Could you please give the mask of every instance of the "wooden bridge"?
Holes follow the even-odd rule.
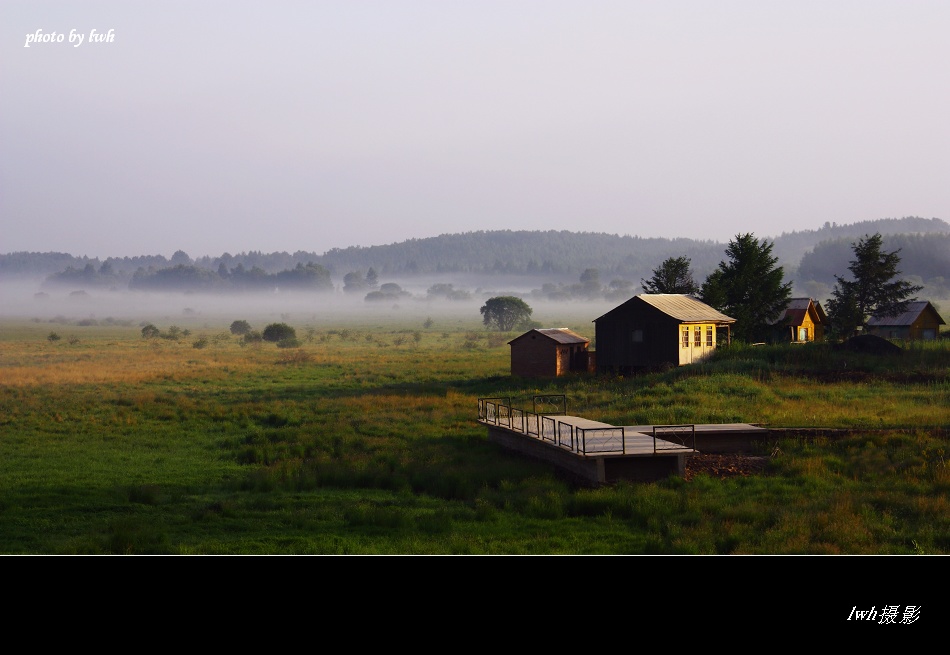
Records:
[[[685,473],[685,457],[701,453],[750,452],[760,442],[769,440],[769,429],[751,424],[708,424],[615,426],[564,413],[566,403],[563,396],[535,396],[533,411],[513,408],[509,398],[482,398],[478,400],[478,421],[488,427],[488,438],[508,449],[554,464],[557,468],[586,483],[601,484],[622,480],[655,481]]]

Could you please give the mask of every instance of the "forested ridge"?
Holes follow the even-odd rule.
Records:
[[[500,230],[457,233],[378,246],[335,248],[321,254],[306,251],[265,253],[261,251],[194,257],[180,250],[170,258],[159,255],[97,259],[61,253],[19,252],[0,254],[0,279],[43,278],[47,286],[100,286],[140,289],[169,288],[215,290],[236,290],[282,286],[327,290],[342,284],[347,273],[372,274],[380,278],[423,276],[428,278],[458,274],[485,276],[524,276],[537,280],[575,280],[595,270],[604,286],[612,282],[624,289],[636,287],[667,257],[688,257],[697,280],[707,277],[724,257],[725,243],[680,238],[664,239],[589,232]],[[822,298],[834,284],[834,275],[845,276],[853,242],[868,234],[881,233],[887,250],[900,249],[902,275],[923,284],[932,298],[950,298],[950,224],[938,218],[905,217],[881,219],[845,225],[828,224],[814,230],[794,231],[776,236],[754,235],[774,243],[774,252],[788,279],[794,281],[796,294]]]

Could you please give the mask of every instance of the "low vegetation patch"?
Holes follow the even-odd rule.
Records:
[[[27,324],[0,331],[0,415],[5,435],[0,463],[0,553],[17,554],[950,554],[950,449],[950,343],[903,344],[899,358],[841,351],[827,345],[730,347],[703,364],[631,377],[575,375],[554,379],[512,378],[507,341],[518,335],[485,328],[478,319],[450,324],[426,316],[415,321],[281,322],[303,336],[290,348],[253,335],[256,320],[233,330],[234,317],[183,328],[173,340],[168,324],[85,325],[81,340],[50,339],[49,325]],[[506,397],[523,407],[539,394],[565,394],[568,413],[615,424],[750,422],[789,430],[770,450],[746,458],[710,457],[692,459],[686,475],[648,484],[623,483],[595,489],[576,486],[547,466],[491,444],[476,417],[478,397]],[[440,326],[420,331],[424,318]]]

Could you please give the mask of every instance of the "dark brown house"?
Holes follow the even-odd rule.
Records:
[[[810,298],[792,298],[789,302],[784,312],[772,324],[770,339],[773,343],[804,343],[823,339],[827,318],[820,304]]]
[[[548,328],[544,329],[533,329],[508,342],[511,349],[511,375],[526,377],[556,377],[571,372],[588,372],[591,368],[591,360],[593,353],[589,351],[590,340],[566,328]]]
[[[939,336],[940,325],[946,325],[945,321],[929,301],[912,301],[907,303],[906,311],[895,316],[873,316],[868,319],[867,332],[876,336],[891,339],[926,340],[934,340]]]
[[[678,366],[701,361],[713,352],[720,340],[726,343],[730,341],[730,327],[736,319],[725,315],[691,296],[683,294],[641,294],[632,298],[595,320],[595,337],[597,346],[596,369],[598,373],[626,374],[667,366]]]

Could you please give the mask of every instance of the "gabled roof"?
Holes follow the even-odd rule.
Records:
[[[807,310],[809,306],[812,302],[811,298],[793,298],[788,301],[787,309],[794,310]]]
[[[639,294],[595,320],[595,322],[619,309],[632,303],[645,303],[681,322],[699,322],[734,323],[736,319],[728,316],[687,294]]]
[[[514,342],[533,333],[539,334],[561,344],[574,344],[589,343],[590,339],[584,337],[567,328],[540,328],[533,329],[523,334],[508,342],[509,345]]]
[[[896,316],[873,316],[868,319],[868,327],[883,326],[911,326],[924,312],[929,310],[936,317],[938,324],[943,325],[946,323],[929,301],[912,301],[907,303],[906,311]]]
[[[815,315],[814,322],[821,324],[826,323],[826,317],[820,304],[810,298],[794,298],[790,299],[784,312],[780,313],[778,317],[769,324],[775,325],[801,325],[804,321],[805,317],[811,308]]]

